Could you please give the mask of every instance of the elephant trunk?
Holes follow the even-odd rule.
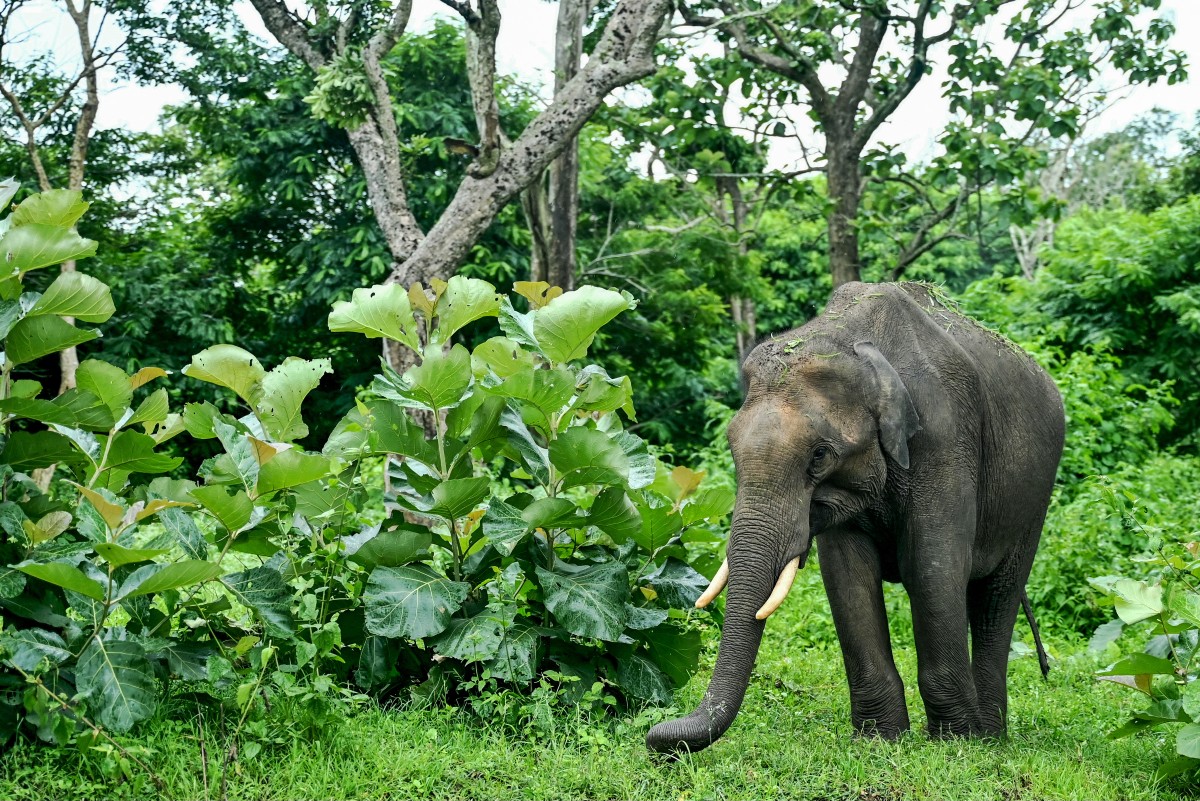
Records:
[[[756,659],[765,625],[756,615],[768,600],[786,563],[793,558],[797,539],[803,540],[801,560],[808,554],[807,504],[804,504],[803,525],[791,532],[800,536],[782,537],[778,535],[778,520],[768,527],[748,523],[744,514],[736,514],[730,544],[728,590],[718,659],[708,688],[698,708],[686,717],[661,723],[651,728],[646,737],[647,747],[656,752],[698,751],[714,743],[731,725],[741,706]]]

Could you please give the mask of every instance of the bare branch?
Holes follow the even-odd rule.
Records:
[[[387,25],[379,30],[370,40],[367,49],[371,56],[377,61],[381,61],[393,48],[405,31],[411,15],[412,0],[399,0]]]

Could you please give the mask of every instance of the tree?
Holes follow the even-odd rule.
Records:
[[[861,277],[857,221],[867,178],[913,180],[903,173],[903,159],[885,149],[868,150],[881,125],[891,117],[933,67],[935,52],[948,55],[945,97],[958,117],[940,136],[941,155],[931,188],[941,195],[931,206],[927,221],[913,233],[913,245],[903,251],[895,275],[938,241],[931,231],[962,212],[968,198],[990,184],[1019,178],[1040,155],[1026,147],[1035,131],[1068,138],[1076,134],[1077,88],[1093,80],[1104,66],[1112,66],[1133,84],[1184,77],[1183,56],[1164,47],[1173,25],[1159,18],[1142,27],[1133,22],[1140,11],[1158,7],[1158,0],[1100,0],[1086,26],[1059,31],[1061,20],[1082,5],[1081,0],[998,0],[948,3],[941,0],[809,0],[771,5],[731,0],[699,0],[681,5],[686,32],[713,32],[747,70],[748,91],[761,116],[775,119],[776,136],[793,134],[803,126],[781,120],[792,104],[804,104],[823,140],[816,148],[823,158],[828,189],[829,263],[835,286]],[[985,39],[985,25],[1003,23],[1003,41],[992,44]]]
[[[29,58],[20,64],[12,60],[12,48],[25,44],[33,35],[33,29],[22,27],[22,13],[31,5],[30,0],[11,0],[0,7],[0,92],[15,117],[41,191],[48,191],[63,180],[63,164],[48,163],[47,145],[55,130],[66,123],[71,132],[65,175],[65,188],[74,191],[83,190],[89,147],[99,107],[99,71],[112,63],[121,54],[122,44],[107,49],[99,46],[99,36],[109,12],[95,9],[91,0],[64,0],[63,5],[76,34],[78,64],[64,75],[55,68],[55,60],[48,52]],[[74,346],[59,352],[61,392],[73,388],[79,360]],[[74,259],[62,263],[61,272],[75,272]]]
[[[418,225],[409,205],[391,93],[380,63],[406,31],[412,0],[382,5],[381,12],[365,12],[360,4],[314,4],[301,15],[291,12],[281,0],[251,0],[274,37],[318,75],[317,94],[341,91],[350,103],[328,108],[345,126],[365,176],[371,204],[395,262],[392,279],[403,284],[449,276],[500,209],[539,177],[544,169],[567,148],[584,123],[612,90],[654,72],[653,50],[668,4],[665,0],[622,0],[616,4],[586,65],[562,84],[550,105],[508,143],[500,122],[494,49],[502,17],[497,0],[444,0],[467,25],[467,64],[479,144],[474,164],[437,222],[426,232]]]

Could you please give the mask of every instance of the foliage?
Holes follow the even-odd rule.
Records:
[[[1098,629],[1092,643],[1095,649],[1104,649],[1119,637],[1130,637],[1135,630],[1143,639],[1147,633],[1153,636],[1144,650],[1127,654],[1098,674],[1101,679],[1123,685],[1143,694],[1146,705],[1126,723],[1109,734],[1114,739],[1149,729],[1174,728],[1173,724],[1184,724],[1174,731],[1174,757],[1158,768],[1160,778],[1189,772],[1194,778],[1200,771],[1200,668],[1195,661],[1200,654],[1200,568],[1200,530],[1189,528],[1165,528],[1148,521],[1141,512],[1136,494],[1105,484],[1105,498],[1127,528],[1139,534],[1146,556],[1137,559],[1139,579],[1110,574],[1090,580],[1116,608],[1117,618]],[[1194,526],[1194,515],[1188,521]]]
[[[420,640],[432,656],[417,694],[438,699],[455,685],[483,687],[489,678],[527,687],[548,671],[572,680],[580,692],[605,679],[630,698],[666,702],[695,669],[700,636],[686,614],[708,581],[690,566],[687,545],[720,542],[705,522],[725,516],[733,503],[728,489],[699,490],[703,474],[657,466],[644,441],[623,428],[618,412],[633,420],[632,388],[628,377],[613,377],[596,365],[579,365],[602,326],[635,305],[630,295],[587,285],[566,294],[545,284],[517,284],[530,309],[523,313],[482,280],[457,276],[429,288],[384,285],[356,290],[352,300],[336,303],[329,319],[330,329],[388,338],[417,352],[421,362],[401,376],[386,367],[367,396],[336,428],[324,453],[344,458],[393,453],[403,457],[389,465],[389,506],[396,512],[361,545],[379,544],[363,596],[369,637],[363,653],[386,653],[404,641]],[[463,325],[495,316],[506,335],[486,340],[471,350],[453,342]],[[371,689],[398,680],[391,665],[363,660],[357,680]]]

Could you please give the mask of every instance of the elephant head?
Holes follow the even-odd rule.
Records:
[[[899,374],[872,343],[809,342],[805,352],[793,355],[778,340],[758,346],[743,367],[748,386],[745,402],[729,426],[728,437],[737,470],[738,488],[726,561],[696,605],[705,606],[729,583],[719,656],[710,684],[698,709],[686,717],[656,725],[647,733],[647,747],[658,752],[697,751],[713,743],[730,726],[742,703],[767,618],[781,605],[809,552],[813,535],[862,511],[882,494],[888,470],[909,467],[908,439],[919,429],[915,408]]]

